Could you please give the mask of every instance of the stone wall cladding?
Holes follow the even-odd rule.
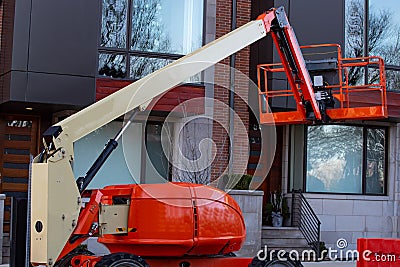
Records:
[[[345,249],[356,249],[357,238],[387,238],[396,237],[395,224],[396,218],[394,208],[394,201],[389,199],[389,197],[345,196],[341,199],[337,196],[330,198],[320,198],[313,194],[304,194],[321,222],[321,241],[325,242],[326,246],[336,250],[337,239],[345,238],[349,246]]]

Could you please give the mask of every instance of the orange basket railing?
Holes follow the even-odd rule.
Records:
[[[342,54],[340,46],[336,44],[323,44],[317,45],[300,46],[304,57],[309,57],[314,60],[330,54],[334,56],[328,59],[330,63],[335,63],[332,67],[335,73],[334,78],[335,82],[331,83],[324,83],[323,90],[327,91],[334,99],[335,105],[326,109],[326,122],[336,121],[374,119],[387,118],[386,81],[384,63],[382,58],[376,56],[355,58],[342,58]],[[282,78],[285,73],[282,63],[273,63],[271,64],[260,64],[257,68],[260,115],[261,123],[291,124],[298,123],[312,123],[316,120],[303,114],[310,114],[303,111],[308,108],[302,99],[295,99],[297,95],[302,94],[299,84],[292,88],[286,83],[282,86]],[[294,98],[295,105],[277,108],[272,101],[279,98]],[[349,75],[356,72],[363,73],[363,77],[355,82],[350,80]],[[310,75],[318,70],[309,70]],[[272,111],[267,105],[272,102]],[[278,79],[274,76],[279,76],[281,81],[279,85]],[[315,52],[306,54],[310,50]],[[322,48],[322,52],[317,51]],[[327,52],[324,50],[331,49]]]

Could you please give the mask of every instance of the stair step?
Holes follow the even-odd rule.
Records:
[[[269,247],[280,247],[284,248],[299,247],[308,247],[306,240],[302,239],[283,239],[285,240],[279,239],[262,239],[261,243],[263,247],[264,246],[266,245]]]
[[[312,250],[308,244],[304,237],[300,231],[297,227],[272,227],[264,226],[262,229],[262,239],[261,243],[262,245],[262,249],[265,249],[265,245],[269,251],[274,250],[278,251],[283,250],[289,253],[296,253],[292,251],[297,251],[300,257],[304,251],[310,251]],[[306,253],[306,257],[308,257],[308,253]]]
[[[281,239],[292,238],[303,238],[303,236],[299,229],[297,228],[280,228],[270,227],[272,228],[263,227],[262,232],[262,238],[272,238],[276,239],[277,238]]]

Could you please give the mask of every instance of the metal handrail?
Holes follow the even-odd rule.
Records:
[[[320,255],[320,227],[321,223],[311,206],[300,190],[292,190],[292,225],[298,227],[298,228],[306,240],[309,245],[316,253],[318,259]]]

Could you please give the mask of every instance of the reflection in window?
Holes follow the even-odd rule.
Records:
[[[362,128],[358,127],[331,125],[321,126],[308,127],[307,144],[307,191],[312,192],[329,192],[352,193],[361,193],[362,161],[362,149],[363,139]]]
[[[141,57],[131,56],[130,61],[130,70],[131,78],[134,79],[139,79],[165,66],[171,62],[173,60],[155,58],[151,58]]]
[[[363,30],[364,10],[364,0],[346,0],[345,19],[345,57],[363,57],[363,49],[364,47],[363,40],[364,28]]]
[[[307,128],[307,151],[306,188],[307,192],[351,193],[356,194],[371,194],[380,195],[385,193],[384,189],[385,181],[385,129],[356,126],[334,125],[325,125],[321,126],[311,126]]]
[[[102,11],[101,39],[100,46],[104,47],[117,48],[122,48],[126,47],[126,40],[127,18],[127,0],[103,0]]]
[[[387,70],[386,68],[386,74],[387,88],[393,90],[400,90],[400,72],[396,70]]]
[[[139,183],[141,174],[140,164],[136,164],[141,161],[142,123],[135,122],[130,125],[128,130],[122,135],[122,141],[116,148],[96,175],[92,182],[88,185],[90,189],[99,188],[112,184],[126,184]],[[92,165],[94,161],[102,151],[108,140],[116,135],[121,128],[123,123],[120,121],[112,121],[78,140],[74,144],[75,158],[73,168],[75,177],[84,176]]]
[[[400,66],[400,60],[398,56],[400,52],[400,19],[397,14],[400,12],[400,5],[399,1],[383,1],[369,0],[369,32],[368,45],[369,55],[375,55],[383,58],[386,66],[391,65]],[[400,73],[397,71],[387,71],[386,76],[388,89],[399,89],[400,85],[399,81],[400,77]]]
[[[170,171],[171,167],[168,158],[171,156],[165,153],[171,153],[171,144],[168,142],[164,142],[161,140],[171,140],[170,131],[163,131],[163,123],[155,122],[148,122],[146,125],[146,137],[145,142],[147,155],[146,160],[146,178],[149,183],[161,183],[170,180]],[[166,135],[163,139],[162,135]]]
[[[383,194],[384,192],[385,163],[385,133],[383,129],[367,129],[367,152],[366,175],[366,193],[375,194]]]
[[[400,11],[400,1],[388,1],[368,0],[369,13],[366,15],[365,0],[346,0],[345,29],[345,57],[360,57],[364,55],[365,47],[369,56],[379,56],[383,58],[388,70],[386,74],[387,86],[388,89],[400,89],[400,75],[399,71],[391,70],[392,66],[400,66],[400,60],[398,56],[400,52],[400,17],[397,15]],[[365,73],[359,68],[349,73],[350,84],[357,84],[364,79]],[[369,83],[376,82],[376,70],[369,69],[368,76]],[[363,37],[365,29],[364,17],[368,15],[368,37],[365,41]]]
[[[131,50],[168,53],[181,54],[187,54],[202,46],[202,34],[203,0],[134,0],[132,8],[132,22],[131,45]]]
[[[102,0],[102,20],[100,44],[100,51],[99,74],[116,78],[129,78],[138,79],[183,56],[202,46],[203,28],[203,0]],[[200,76],[191,77],[190,82],[197,82]],[[129,60],[126,64],[121,58],[121,54]],[[109,54],[117,54],[113,59]],[[127,63],[133,65],[126,68]]]
[[[116,78],[125,78],[126,76],[126,57],[125,55],[115,54],[108,54],[102,53],[104,54],[99,54],[99,64],[98,71],[99,75],[104,76],[106,76]]]
[[[27,121],[15,120],[11,120],[13,121],[8,121],[7,124],[8,127],[12,127],[27,128],[31,128],[32,126],[32,121]]]

